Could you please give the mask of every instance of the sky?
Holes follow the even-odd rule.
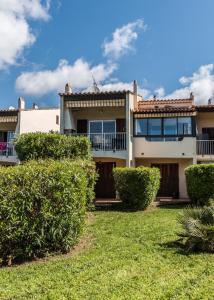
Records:
[[[182,98],[189,97],[190,92],[194,92],[196,104],[207,104],[208,98],[214,98],[214,0],[141,0],[51,0],[0,0],[0,108],[17,107],[17,100],[20,95],[25,98],[27,107],[31,107],[34,101],[40,106],[59,106],[59,100],[58,93],[63,91],[66,83],[70,83],[74,92],[81,91],[90,91],[94,77],[101,90],[115,90],[132,89],[132,80],[137,80],[139,87],[139,92],[146,99],[152,98],[154,94],[159,98]]]

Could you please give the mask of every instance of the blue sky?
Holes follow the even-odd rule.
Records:
[[[58,92],[62,90],[67,81],[71,83],[74,91],[89,89],[92,83],[91,72],[102,89],[110,89],[130,88],[132,80],[136,79],[139,84],[139,91],[146,98],[150,98],[154,93],[159,97],[187,97],[190,91],[194,92],[197,103],[205,104],[209,98],[214,96],[214,41],[213,37],[214,31],[213,21],[214,11],[214,0],[128,0],[124,1],[84,0],[52,0],[47,1],[33,0],[0,0],[0,29],[0,67],[0,106],[4,108],[17,105],[17,98],[22,95],[26,100],[28,107],[35,101],[40,105],[58,105],[59,101]]]

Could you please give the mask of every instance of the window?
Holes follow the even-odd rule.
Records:
[[[135,134],[138,135],[147,135],[147,119],[136,119],[135,122],[136,122],[135,125]]]
[[[149,118],[135,119],[135,135],[140,136],[150,137],[151,138],[157,140],[161,137],[167,137],[169,138],[164,138],[165,141],[172,141],[176,140],[175,137],[192,136],[193,132],[192,127],[192,117],[174,117],[170,118]]]
[[[177,118],[164,118],[164,135],[177,135]]]
[[[98,121],[90,121],[90,133],[102,133],[102,122]]]
[[[115,121],[103,121],[103,133],[115,133],[116,126]]]
[[[56,115],[56,124],[59,125],[59,115]]]
[[[161,119],[153,118],[149,119],[148,120],[148,135],[153,136],[158,136],[162,134],[161,123]]]
[[[191,117],[183,117],[181,118],[182,117],[178,118],[178,135],[191,135],[192,133],[192,122]]]
[[[103,121],[90,121],[89,125],[89,129],[90,133],[101,133],[99,134],[106,133],[115,133],[116,128],[116,124],[115,121],[107,120]]]

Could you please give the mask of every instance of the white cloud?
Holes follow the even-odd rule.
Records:
[[[32,31],[28,21],[30,19],[40,19],[46,22],[49,18],[48,12],[50,4],[50,0],[47,0],[43,6],[40,0],[0,0],[0,62],[0,70],[6,68],[11,65],[16,64],[17,60],[21,55],[26,47],[30,46],[34,43],[36,39]]]
[[[156,95],[156,97],[160,99],[164,97],[165,93],[165,89],[162,87],[160,87],[156,89],[155,88],[154,95]]]
[[[108,40],[104,41],[103,46],[103,54],[110,59],[114,59],[113,60],[117,59],[128,52],[134,49],[133,46],[134,41],[138,38],[138,31],[146,28],[142,19],[139,19],[134,22],[128,24],[116,29],[113,33],[112,36],[112,40],[108,41]]]
[[[16,83],[16,88],[18,91],[28,95],[38,96],[42,96],[49,93],[58,91],[63,91],[66,82],[70,82],[73,89],[85,89],[89,87],[92,83],[92,74],[96,79],[98,83],[103,81],[109,77],[113,72],[117,66],[111,64],[111,65],[100,64],[95,66],[92,66],[87,62],[82,59],[77,59],[72,66],[69,62],[65,60],[61,60],[58,65],[56,69],[52,70],[47,70],[35,72],[27,72],[23,73],[17,78]]]
[[[214,97],[214,76],[213,72],[214,66],[213,64],[209,64],[207,65],[203,65],[195,72],[194,72],[192,76],[188,77],[184,76],[179,79],[179,81],[183,87],[175,90],[171,94],[166,96],[166,98],[182,98],[189,97],[191,91],[193,93],[195,97],[195,102],[198,104],[207,104],[208,99]]]
[[[103,91],[117,91],[126,90],[133,91],[133,82],[122,82],[118,81],[119,82],[108,83],[105,84],[99,87]],[[145,98],[149,97],[150,91],[146,89],[144,89],[138,85],[138,94],[142,95]]]

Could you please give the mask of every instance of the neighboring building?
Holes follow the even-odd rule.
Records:
[[[13,164],[18,162],[18,160],[14,149],[13,140],[21,134],[23,133],[36,132],[40,132],[59,131],[60,127],[60,112],[59,108],[39,108],[35,103],[32,109],[25,109],[25,102],[23,98],[19,98],[18,103],[18,109],[0,110],[0,164]]]
[[[123,91],[101,92],[97,89],[95,92],[81,93],[73,93],[68,84],[66,85],[65,92],[60,94],[61,100],[61,133],[68,134],[76,134],[85,135],[89,137],[91,141],[94,159],[100,176],[96,189],[96,194],[98,198],[111,198],[115,196],[115,191],[112,173],[112,169],[116,166],[123,167],[147,166],[160,168],[161,174],[161,185],[158,196],[163,197],[187,198],[185,175],[184,171],[187,166],[198,163],[214,161],[214,105],[210,104],[203,106],[195,106],[194,101],[194,97],[191,93],[188,99],[157,100],[155,96],[153,100],[144,100],[137,93],[137,85],[134,81],[133,91]]]

